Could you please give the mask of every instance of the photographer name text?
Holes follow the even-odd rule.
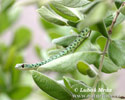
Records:
[[[112,89],[106,88],[108,89],[101,88],[95,89],[97,88],[92,89],[88,88],[89,89],[78,88],[80,89],[76,88],[73,90],[76,92],[112,92]]]

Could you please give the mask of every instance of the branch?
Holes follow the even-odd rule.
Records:
[[[110,34],[112,34],[112,30],[115,24],[118,17],[120,13],[120,9],[125,5],[125,2],[123,2],[120,7],[116,13],[116,15],[113,20],[110,28],[108,32]]]
[[[109,45],[109,40],[111,39],[107,39],[105,47],[103,53],[102,58],[100,62],[99,71],[99,76],[101,76],[101,72],[103,65],[105,55]]]
[[[93,88],[96,88],[97,84],[100,79],[101,75],[101,71],[103,67],[104,58],[107,50],[108,49],[109,41],[110,43],[110,38],[108,38],[106,42],[106,44],[104,50],[102,54],[102,58],[100,62],[99,69],[99,74],[96,79],[94,84]],[[108,32],[109,35],[113,34],[112,33],[113,28],[120,13],[120,9],[125,5],[125,2],[123,2],[121,6],[116,13],[116,15],[113,20],[110,28]],[[123,99],[124,98],[125,100],[125,97],[122,96],[118,98]],[[93,91],[92,96],[94,93]],[[90,100],[92,99],[91,97]],[[115,95],[114,97],[116,97]]]
[[[118,17],[120,13],[120,9],[125,5],[125,2],[123,2],[121,6],[118,10],[116,14],[116,15],[113,20],[110,28],[108,32],[108,34],[112,34],[112,31]],[[99,68],[99,76],[100,76],[103,65],[104,57],[106,53],[110,39],[108,38],[104,49],[102,57]]]

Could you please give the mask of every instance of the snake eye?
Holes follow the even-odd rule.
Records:
[[[24,64],[23,63],[22,68],[24,68]]]

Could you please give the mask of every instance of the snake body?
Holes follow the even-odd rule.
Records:
[[[78,36],[71,44],[62,51],[55,55],[51,57],[44,61],[32,64],[25,64],[27,63],[17,64],[16,67],[17,69],[24,70],[31,70],[36,69],[41,66],[48,63],[49,62],[61,57],[75,50],[83,41],[84,40],[87,38],[87,34],[90,33],[90,29],[86,28],[78,35]]]

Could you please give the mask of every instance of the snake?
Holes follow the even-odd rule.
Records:
[[[35,63],[30,64],[26,63],[24,63],[16,64],[15,68],[21,70],[35,70],[39,67],[52,61],[63,56],[68,54],[69,53],[73,51],[77,48],[78,48],[78,47],[88,36],[88,34],[92,31],[88,28],[84,28],[86,29],[82,29],[84,30],[78,35],[76,39],[63,50],[58,53],[59,54],[54,55],[47,59],[43,61]]]

